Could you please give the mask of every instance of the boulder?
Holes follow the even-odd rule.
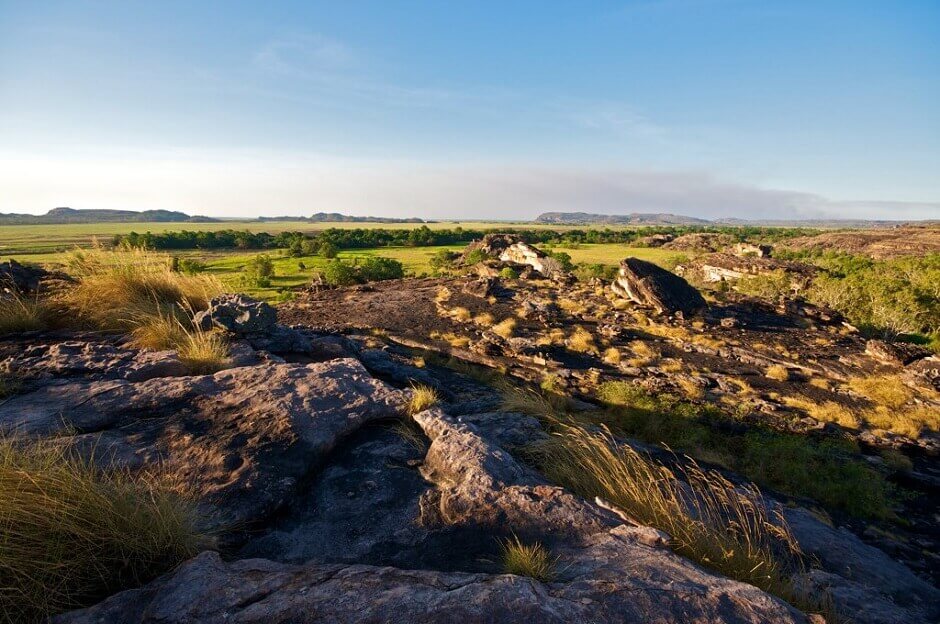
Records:
[[[223,330],[247,341],[256,349],[279,353],[309,353],[312,348],[310,341],[305,335],[298,331],[278,323],[276,310],[266,303],[241,294],[223,294],[212,299],[207,309],[196,314],[193,322],[199,327],[205,330],[216,328]]]
[[[702,309],[707,305],[699,292],[682,278],[652,263],[632,257],[621,261],[619,272],[612,285],[614,292],[639,304],[653,307],[660,313],[672,314],[678,312],[689,314]]]
[[[470,244],[464,252],[462,258],[466,257],[475,251],[481,251],[489,257],[512,266],[528,267],[545,277],[554,277],[564,273],[560,263],[541,250],[525,242],[517,235],[493,233],[485,235],[481,240]],[[496,267],[487,266],[490,270]]]

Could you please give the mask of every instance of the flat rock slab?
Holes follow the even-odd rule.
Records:
[[[262,520],[279,508],[297,490],[298,482],[308,476],[340,441],[370,421],[396,416],[404,399],[403,394],[369,375],[361,363],[351,358],[312,364],[265,364],[228,370],[205,376],[158,378],[136,383],[124,380],[55,383],[0,403],[0,430],[8,435],[61,438],[62,443],[93,455],[97,461],[137,467],[159,464],[193,489],[213,514],[212,525],[247,524]]]

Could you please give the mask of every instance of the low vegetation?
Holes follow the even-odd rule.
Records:
[[[221,284],[216,278],[205,274],[189,275],[171,270],[168,257],[138,251],[126,252],[109,252],[97,250],[75,251],[70,261],[70,272],[78,279],[78,283],[63,293],[57,302],[80,324],[107,331],[130,331],[171,314],[185,323],[193,312],[205,309],[210,299],[223,291]]]
[[[229,349],[226,341],[223,336],[216,332],[195,329],[185,330],[184,336],[176,345],[177,352],[180,359],[193,374],[210,374],[225,368],[229,361]]]
[[[15,293],[4,294],[0,292],[0,335],[18,333],[45,329],[48,325],[52,314],[47,304],[37,298],[33,298]]]
[[[636,384],[628,382],[607,382],[599,385],[597,397],[608,406],[603,412],[586,412],[575,415],[586,424],[603,424],[616,434],[633,437],[648,443],[664,445],[701,461],[705,461],[739,473],[755,483],[790,495],[813,499],[827,508],[863,518],[890,518],[896,494],[885,476],[859,457],[857,448],[849,441],[831,439],[816,441],[802,436],[755,427],[744,430],[733,428],[733,416],[711,405],[698,405],[670,395],[655,396]],[[551,422],[569,417],[565,398],[548,393],[509,391],[506,397],[506,408],[531,414]]]
[[[504,571],[509,574],[529,577],[544,583],[551,582],[556,577],[558,560],[539,542],[527,544],[516,536],[500,541],[500,547]]]
[[[436,390],[428,386],[420,385],[414,385],[411,390],[411,395],[407,410],[408,414],[412,415],[417,414],[430,408],[439,403],[440,399]]]
[[[47,444],[0,441],[0,563],[0,619],[12,622],[39,622],[60,611],[91,604],[105,596],[141,584],[166,571],[210,545],[211,541],[198,531],[194,504],[178,493],[166,480],[152,474],[133,475],[121,470],[100,470],[90,461],[78,459]]]
[[[672,469],[618,442],[605,427],[593,432],[579,426],[556,422],[551,440],[530,450],[541,470],[552,480],[589,499],[600,497],[640,523],[661,529],[669,535],[671,546],[679,553],[726,576],[747,582],[814,611],[818,606],[794,585],[791,578],[802,569],[801,553],[783,517],[777,512],[767,509],[757,487],[735,485],[716,472],[703,470],[693,462],[686,462],[685,467]]]

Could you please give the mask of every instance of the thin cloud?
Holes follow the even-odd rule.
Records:
[[[16,154],[0,155],[0,212],[43,212],[60,204],[78,208],[171,209],[214,216],[305,215],[320,211],[335,211],[358,215],[409,216],[442,219],[528,219],[546,211],[579,211],[618,214],[634,212],[664,212],[708,218],[781,219],[839,218],[926,219],[940,216],[940,203],[917,203],[882,201],[836,202],[811,193],[772,189],[728,181],[701,171],[645,171],[618,169],[586,169],[517,165],[434,165],[418,162],[337,159],[313,155],[268,153],[237,155],[230,153],[173,153],[161,154],[132,154],[103,159],[84,158],[54,159]]]

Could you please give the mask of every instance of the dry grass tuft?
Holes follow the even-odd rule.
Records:
[[[191,372],[195,374],[210,374],[223,369],[229,364],[229,349],[226,341],[219,333],[199,330],[187,330],[184,337],[177,345],[178,356]]]
[[[508,339],[513,336],[517,322],[513,317],[509,317],[492,327],[492,331],[503,338]]]
[[[798,546],[781,514],[767,509],[756,486],[736,486],[716,472],[702,470],[694,462],[676,472],[625,445],[620,445],[604,427],[595,433],[576,426],[557,423],[551,440],[532,449],[533,455],[543,472],[552,480],[589,499],[599,497],[611,503],[639,522],[663,530],[670,536],[672,547],[679,553],[727,576],[747,582],[797,603],[805,603],[790,579],[802,566]]]
[[[458,322],[469,322],[472,317],[471,313],[467,308],[458,306],[451,309],[446,314]]]
[[[473,320],[474,324],[483,327],[488,327],[492,326],[495,322],[495,317],[491,313],[487,312],[482,312],[474,317]]]
[[[603,355],[603,359],[606,363],[614,365],[618,364],[621,360],[621,354],[620,350],[615,347],[610,347],[606,349]]]
[[[539,543],[525,544],[518,537],[514,536],[500,542],[504,571],[509,574],[529,577],[544,583],[550,582],[556,577],[557,557],[553,557],[547,549]]]
[[[854,391],[875,403],[890,409],[898,409],[914,398],[914,392],[897,374],[854,378],[848,381],[848,385]]]
[[[407,409],[408,414],[412,415],[417,414],[430,408],[439,403],[440,399],[436,389],[423,385],[414,385],[412,388],[411,397]]]
[[[23,444],[0,439],[0,565],[0,620],[22,622],[41,622],[54,613],[95,603],[105,596],[144,583],[212,544],[198,529],[194,503],[174,492],[174,488],[158,476],[99,470],[89,461],[77,459],[44,443]]]
[[[586,353],[597,353],[598,349],[593,335],[583,327],[579,325],[574,330],[568,339],[567,344],[570,349],[577,352]]]
[[[856,429],[860,426],[861,422],[856,411],[849,407],[833,401],[819,402],[802,397],[783,397],[783,403],[788,406],[803,410],[818,421],[835,423],[843,427]]]
[[[0,335],[42,330],[48,327],[51,311],[45,302],[37,298],[32,299],[16,293],[5,294],[0,291]]]
[[[541,346],[562,345],[566,337],[565,332],[559,328],[551,328],[547,334],[538,337],[536,341],[537,345]]]
[[[109,252],[98,249],[74,251],[70,261],[70,270],[79,279],[79,283],[61,295],[61,303],[80,322],[101,330],[118,331],[130,331],[161,316],[172,315],[182,318],[183,314],[205,309],[210,299],[223,292],[222,285],[215,277],[201,274],[189,275],[172,271],[168,257],[144,251],[127,251]]]
[[[790,377],[788,368],[782,365],[777,364],[771,366],[766,369],[765,374],[767,378],[782,382],[788,381]]]

